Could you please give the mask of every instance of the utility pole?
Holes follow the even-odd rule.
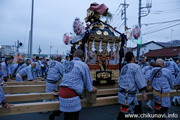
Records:
[[[19,51],[19,46],[20,48],[19,44],[19,40],[17,40],[17,44],[16,49],[17,47],[17,54]]]
[[[141,30],[141,17],[143,17],[147,16],[150,12],[150,10],[152,6],[152,1],[150,1],[146,3],[146,7],[141,7],[142,4],[140,3],[143,1],[139,0],[139,9],[138,20],[138,24]],[[140,53],[140,47],[141,45],[137,43],[137,57],[139,61]],[[144,14],[143,16],[141,11],[143,9],[146,8],[147,9],[147,13],[145,14],[143,13]],[[141,36],[137,39],[141,39],[141,44],[142,42],[142,37]]]
[[[28,46],[28,56],[30,59],[30,47],[31,35],[31,31],[29,31],[29,35]]]
[[[121,3],[120,5],[124,6],[123,7],[121,11],[122,11],[121,14],[121,20],[124,20],[124,31],[126,31],[126,25],[127,27],[126,19],[127,21],[126,14],[126,8],[128,8],[129,4],[126,4],[126,0],[124,0],[124,4]]]
[[[141,30],[141,0],[139,0],[139,11],[138,20],[138,24]],[[140,51],[140,44],[137,43],[137,58],[139,61]],[[140,37],[141,39],[141,36]]]
[[[124,0],[124,23],[125,27],[124,25],[124,31],[126,31],[126,25],[127,27],[126,23],[126,19],[127,21],[126,16],[126,7],[128,7],[127,3],[126,5],[126,0]]]
[[[123,6],[121,12],[122,10],[121,15],[121,20],[124,20],[124,33],[126,30],[127,25],[126,20],[127,22],[126,13],[126,8],[128,8],[129,4],[126,4],[126,0],[124,0],[124,3],[123,4],[119,4]],[[125,52],[127,52],[127,41],[125,41],[125,45],[126,47]]]
[[[34,0],[32,0],[32,6],[31,19],[31,24],[30,37],[30,56],[28,57],[32,58],[32,52],[33,38],[33,19],[34,5]]]

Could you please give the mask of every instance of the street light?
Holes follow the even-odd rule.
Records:
[[[50,58],[51,56],[51,48],[54,46],[50,46]]]

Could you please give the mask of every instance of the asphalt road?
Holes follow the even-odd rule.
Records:
[[[87,108],[83,108],[80,113],[80,119],[78,120],[116,120],[119,110],[120,106],[118,105],[108,105],[106,106],[97,107]],[[17,115],[2,116],[1,115],[0,120],[48,120],[48,115],[52,112],[50,112],[42,114],[38,113],[21,114]],[[173,113],[178,114],[179,117],[175,119],[171,118],[167,120],[180,120],[180,106],[173,106],[169,109],[168,113]],[[143,107],[143,111],[147,113],[153,113],[154,111],[155,110],[150,110]],[[63,112],[61,115],[55,118],[55,120],[63,120]],[[145,119],[148,120],[153,120],[151,119]],[[136,119],[139,120],[141,119]],[[143,104],[144,106],[144,103]]]

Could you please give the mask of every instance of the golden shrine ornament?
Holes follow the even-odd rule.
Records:
[[[90,30],[92,30],[93,26],[92,24],[90,27]]]
[[[102,24],[101,26],[100,24],[99,29],[104,30],[104,26]]]
[[[102,33],[99,29],[98,31],[96,31],[97,36],[98,35],[102,35]]]
[[[114,32],[112,28],[109,28],[111,32]]]
[[[103,34],[104,35],[106,36],[110,34],[106,31],[104,31]]]

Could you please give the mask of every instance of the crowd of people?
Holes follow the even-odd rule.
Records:
[[[174,84],[176,84],[180,85],[180,64],[178,59],[175,64],[174,60],[172,58],[163,60],[164,59],[159,58],[155,61],[154,59],[149,60],[149,62],[146,62],[146,59],[143,57],[140,62],[136,60],[132,52],[127,52],[125,57],[126,63],[122,68],[121,71],[120,76],[118,80],[119,87],[118,100],[121,106],[121,109],[118,116],[118,120],[121,120],[125,119],[125,113],[142,113],[142,110],[141,101],[138,102],[136,95],[138,93],[142,93],[143,99],[146,103],[146,107],[150,109],[155,109],[155,114],[165,114],[168,112],[168,108],[171,106],[170,93],[174,86]],[[150,91],[154,92],[153,93],[153,98],[154,104],[152,108],[151,100],[148,100],[147,95],[146,93]],[[173,105],[180,105],[180,96],[175,96],[172,101]],[[178,90],[180,89],[179,85],[177,89]],[[159,118],[162,119],[166,119],[164,118]]]
[[[5,82],[10,81],[15,78],[17,82],[30,81],[36,81],[34,77],[44,77],[46,80],[46,92],[57,92],[59,88],[59,98],[60,110],[52,112],[49,117],[50,120],[54,120],[55,116],[57,116],[64,112],[64,120],[79,120],[79,113],[81,109],[81,104],[80,95],[82,94],[84,87],[90,92],[96,92],[97,88],[93,86],[93,82],[88,65],[84,62],[84,52],[81,50],[76,50],[73,56],[73,60],[69,61],[69,56],[66,56],[66,60],[62,63],[62,57],[57,55],[49,60],[47,60],[44,56],[41,60],[37,55],[33,55],[32,59],[23,58],[18,54],[16,57],[8,56],[0,62],[0,78],[1,82],[0,91],[0,103],[9,110],[11,106],[7,102],[1,86],[3,86]],[[145,58],[141,58],[140,62],[136,60],[132,52],[126,52],[125,58],[126,64],[122,67],[118,81],[119,87],[118,97],[118,101],[120,104],[120,111],[117,118],[119,120],[125,119],[125,114],[141,113],[141,101],[138,101],[136,95],[138,93],[142,93],[143,99],[146,103],[146,107],[150,109],[155,109],[155,114],[162,114],[167,113],[168,109],[171,105],[170,96],[169,92],[173,89],[173,85],[176,84],[180,85],[180,64],[178,59],[175,63],[172,59],[168,59],[164,60],[159,58],[156,60],[152,59],[147,62]],[[153,91],[153,97],[154,105],[152,108],[152,100],[148,100],[146,92]],[[180,105],[180,96],[175,96],[172,101],[173,105]],[[58,99],[54,99],[50,100],[45,100],[42,102],[53,101],[58,101]],[[61,80],[60,85],[56,84]],[[178,86],[178,91],[180,88]]]

